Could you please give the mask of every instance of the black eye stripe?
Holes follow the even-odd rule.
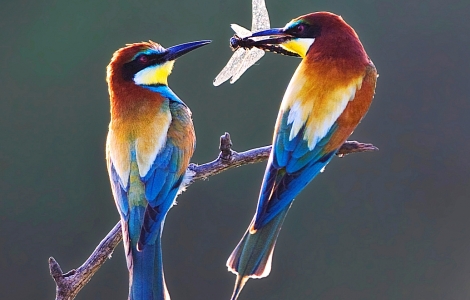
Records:
[[[301,23],[287,30],[286,31],[296,37],[301,38],[316,38],[320,36],[321,34],[321,26],[313,24],[314,25],[303,23]]]
[[[297,34],[298,34],[302,33],[305,29],[306,26],[304,24],[300,24],[298,25],[293,28],[293,32]]]
[[[122,75],[124,80],[129,81],[133,80],[135,74],[144,69],[150,66],[159,64],[163,62],[164,53],[159,54],[155,53],[156,54],[141,54],[136,56],[133,60],[129,62],[124,64],[122,68]]]
[[[148,63],[149,59],[149,56],[145,54],[143,54],[139,55],[136,59],[138,61],[143,64],[144,64]]]

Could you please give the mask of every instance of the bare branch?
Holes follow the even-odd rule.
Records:
[[[52,257],[49,258],[50,273],[56,283],[56,300],[70,300],[74,299],[80,290],[86,285],[97,270],[103,265],[107,258],[110,258],[115,248],[122,240],[121,224],[119,221],[96,248],[89,258],[77,269],[74,269],[64,274],[63,274],[62,270],[56,260]]]
[[[255,163],[262,162],[268,159],[272,147],[271,145],[263,147],[252,149],[239,153],[231,149],[232,143],[229,133],[226,133],[220,137],[220,144],[219,148],[221,151],[218,158],[213,161],[200,165],[192,164],[187,168],[195,172],[195,174],[191,183],[197,180],[206,178],[215,175],[232,168]],[[346,141],[337,152],[337,157],[343,157],[348,154],[353,153],[376,151],[380,149],[371,144],[354,141]]]
[[[74,299],[81,289],[89,282],[91,278],[112,254],[115,248],[122,240],[121,224],[119,221],[114,227],[100,243],[89,257],[78,269],[74,269],[64,274],[60,266],[53,257],[49,257],[49,263],[50,273],[56,283],[56,300],[70,300]],[[188,168],[194,175],[189,185],[198,180],[207,178],[232,168],[255,163],[262,162],[268,159],[271,151],[271,146],[267,146],[253,149],[238,153],[232,150],[232,142],[229,133],[226,133],[220,137],[220,153],[217,159],[202,165],[190,164]],[[352,153],[375,151],[379,149],[371,144],[362,143],[355,141],[346,141],[336,154],[340,157]]]

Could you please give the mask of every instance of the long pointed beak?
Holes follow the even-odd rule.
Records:
[[[242,39],[246,41],[250,40],[250,45],[256,47],[270,45],[275,45],[282,44],[287,41],[294,37],[290,34],[286,33],[283,28],[273,28],[253,33],[252,35]]]
[[[274,36],[289,36],[289,34],[285,33],[283,28],[273,28],[269,29],[253,33],[250,37],[257,37]]]
[[[167,53],[164,58],[168,61],[174,60],[179,57],[191,51],[208,44],[211,43],[211,40],[200,40],[202,41],[197,41],[185,43],[173,46],[167,49],[166,50]]]

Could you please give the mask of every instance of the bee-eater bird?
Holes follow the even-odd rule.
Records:
[[[326,165],[345,141],[349,137],[368,110],[374,95],[377,75],[376,68],[366,53],[355,31],[340,16],[326,12],[317,12],[298,17],[286,24],[284,28],[270,29],[252,34],[254,45],[279,45],[293,54],[298,54],[302,59],[293,76],[284,94],[275,126],[272,149],[262,183],[256,213],[245,234],[227,261],[227,268],[237,276],[232,300],[236,299],[249,278],[260,278],[268,276],[270,272],[273,252],[281,226],[294,199],[300,192]]]
[[[170,299],[165,281],[162,262],[161,237],[166,214],[172,206],[179,191],[184,187],[186,170],[195,147],[195,134],[190,111],[186,104],[168,87],[167,79],[172,70],[175,59],[186,53],[209,43],[211,41],[197,41],[174,46],[167,49],[154,42],[150,41],[127,45],[115,52],[107,69],[107,79],[110,97],[111,115],[106,147],[107,165],[114,199],[120,215],[127,265],[129,272],[129,300],[141,300]]]

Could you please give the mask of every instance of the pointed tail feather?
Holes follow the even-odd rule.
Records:
[[[231,299],[236,300],[246,282],[250,278],[262,278],[268,276],[271,270],[272,257],[277,238],[286,215],[290,207],[290,204],[268,223],[264,226],[258,229],[253,233],[250,232],[253,222],[252,223],[241,240],[228,259],[227,264],[228,270],[237,275],[234,291]]]
[[[242,277],[238,275],[236,280],[234,289],[233,293],[231,297],[231,300],[236,300],[238,297],[245,284],[248,280],[249,278],[248,276]]]
[[[129,300],[171,300],[166,286],[163,269],[161,245],[161,229],[154,244],[146,244],[141,251],[137,250],[136,245],[132,245],[130,249],[130,257],[128,257],[129,277]]]

